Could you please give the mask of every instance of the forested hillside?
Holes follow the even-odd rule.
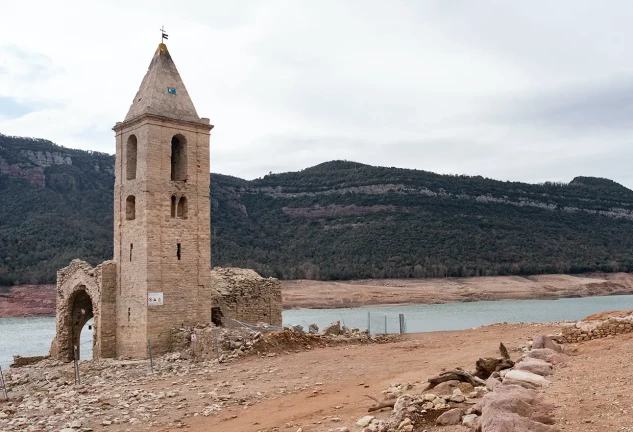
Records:
[[[212,265],[250,267],[268,277],[328,279],[458,276],[633,270],[633,191],[610,180],[578,176],[568,184],[531,184],[498,181],[479,177],[440,175],[425,171],[378,167],[343,161],[332,161],[298,172],[269,175],[252,181],[216,174],[211,174]],[[113,156],[67,149],[43,140],[0,136],[0,284],[53,282],[56,270],[77,256],[95,264],[112,256]]]

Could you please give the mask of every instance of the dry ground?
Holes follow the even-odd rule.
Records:
[[[328,308],[386,304],[420,304],[509,299],[550,299],[568,297],[581,297],[597,295],[633,294],[633,275],[622,273],[609,274],[569,275],[508,276],[460,278],[363,280],[336,282],[329,282],[306,280],[282,281],[283,304],[285,309],[300,308]]]
[[[220,412],[217,417],[196,417],[186,421],[191,431],[200,432],[214,430],[237,432],[270,431],[296,432],[300,428],[305,432],[329,431],[346,425],[352,431],[360,430],[355,424],[357,420],[367,414],[367,408],[374,403],[364,395],[368,394],[377,397],[393,383],[424,381],[440,372],[444,368],[462,367],[473,370],[475,360],[481,356],[497,356],[499,341],[504,341],[509,347],[516,347],[538,333],[547,333],[558,329],[557,327],[536,325],[494,325],[473,330],[414,334],[399,342],[380,345],[326,348],[264,360],[258,367],[278,367],[275,373],[250,380],[253,375],[246,372],[260,359],[249,359],[233,366],[229,373],[232,379],[244,382],[255,391],[275,392],[280,395],[275,399],[263,401],[247,408],[236,408]],[[279,394],[281,390],[301,383],[310,383],[309,389],[292,395]],[[436,428],[432,425],[425,425],[425,430],[450,432],[468,430],[462,427],[446,428]],[[389,412],[378,413],[378,418],[386,418]],[[331,417],[340,418],[340,422],[331,421]]]
[[[355,424],[373,403],[365,395],[380,397],[382,392],[393,384],[421,382],[445,369],[460,367],[471,370],[477,357],[498,355],[497,346],[501,340],[512,350],[538,334],[557,332],[560,326],[535,324],[498,324],[470,330],[411,334],[396,342],[382,344],[337,346],[291,352],[274,357],[247,357],[226,365],[196,366],[184,362],[171,374],[147,376],[145,364],[133,369],[110,369],[106,384],[99,384],[96,376],[86,376],[87,385],[81,391],[87,399],[100,396],[101,403],[93,405],[93,415],[85,418],[83,424],[97,431],[125,432],[186,430],[194,432],[218,431],[247,432],[265,431],[294,432],[301,428],[303,432],[323,432],[346,426],[353,432],[361,431]],[[633,431],[633,334],[564,346],[571,353],[565,365],[557,367],[550,386],[543,389],[546,400],[554,404],[557,427],[567,431],[589,432],[608,431]],[[138,414],[139,406],[129,395],[136,392],[176,392],[175,397],[143,403],[154,413],[152,421],[125,422],[102,426],[103,418],[122,418],[127,410],[131,416]],[[243,404],[227,403],[218,411],[213,411],[206,417],[199,413],[214,402],[207,397],[209,392],[232,395],[231,401],[245,400]],[[418,425],[417,432],[467,432],[463,426],[439,428],[432,424]],[[37,404],[25,415],[54,418],[53,412],[37,409]],[[96,415],[106,403],[110,412]],[[70,376],[71,364],[60,368]],[[380,418],[387,418],[389,411],[376,414]],[[519,357],[520,353],[513,350],[512,357]],[[46,372],[36,369],[30,374]],[[72,411],[84,410],[77,405]],[[54,430],[63,426],[63,419]],[[115,387],[107,385],[109,379]]]
[[[544,391],[547,397],[557,405],[556,415],[560,428],[569,431],[589,432],[616,431],[633,431],[633,333],[610,338],[599,339],[568,346],[570,348],[575,347],[578,352],[571,356],[567,364],[557,370],[552,380],[553,384]]]

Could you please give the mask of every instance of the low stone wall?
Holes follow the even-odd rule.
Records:
[[[13,355],[13,363],[9,366],[12,368],[17,368],[37,363],[45,359],[49,358],[49,356],[27,356]]]
[[[212,286],[215,292],[213,305],[221,310],[220,325],[228,327],[233,327],[237,325],[233,320],[255,325],[260,323],[264,323],[280,327],[282,323],[282,308],[281,285],[279,280],[272,278],[263,278],[254,271],[249,269],[229,268],[214,268],[211,272],[211,278]]]
[[[574,324],[568,324],[563,327],[562,331],[562,335],[557,337],[561,342],[572,343],[608,337],[620,334],[633,332],[633,314],[625,317],[611,317],[604,320],[584,322],[580,321]]]

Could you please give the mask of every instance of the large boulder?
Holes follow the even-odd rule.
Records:
[[[552,365],[543,360],[527,357],[514,366],[515,370],[531,372],[532,373],[543,376],[548,376],[553,373],[553,369]]]
[[[544,335],[536,335],[533,339],[532,349],[538,349],[547,348],[559,353],[562,353],[562,348],[555,342],[548,337]]]
[[[463,394],[468,394],[474,390],[474,388],[471,384],[456,380],[450,380],[437,384],[432,390],[433,394],[442,397],[449,396],[453,394],[456,389],[459,389]]]
[[[549,348],[541,348],[539,349],[533,349],[524,355],[524,357],[533,358],[543,360],[554,365],[561,364],[565,362],[566,360],[565,356],[562,354]]]
[[[482,431],[489,432],[553,432],[558,430],[548,425],[554,422],[550,414],[553,410],[553,406],[545,403],[537,392],[517,385],[509,385],[505,383],[497,387],[494,392],[489,393],[484,397],[480,425]]]
[[[516,381],[525,382],[532,385],[537,386],[549,385],[550,381],[546,379],[542,376],[534,373],[522,370],[511,370],[506,373],[504,378],[507,379]]]

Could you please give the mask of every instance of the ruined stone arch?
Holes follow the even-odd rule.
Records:
[[[115,298],[116,292],[116,264],[111,261],[107,261],[94,268],[89,264],[80,260],[73,260],[69,266],[59,271],[57,276],[56,325],[56,335],[50,354],[64,361],[71,361],[74,357],[74,346],[78,346],[78,355],[81,356],[81,345],[80,336],[82,328],[90,318],[94,318],[93,335],[93,358],[112,357],[116,352]]]

